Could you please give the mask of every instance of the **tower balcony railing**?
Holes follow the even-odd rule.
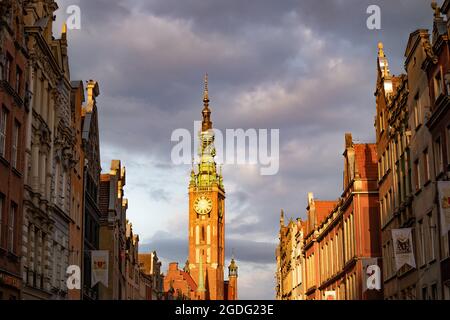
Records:
[[[204,192],[208,192],[212,191],[212,186],[198,186],[194,188],[196,189],[196,191]]]

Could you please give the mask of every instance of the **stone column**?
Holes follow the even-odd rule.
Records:
[[[37,75],[35,81],[35,90],[34,107],[35,111],[39,114],[41,111],[41,103],[42,99],[41,95],[42,95],[41,91],[42,83],[42,73],[40,69],[37,70]]]
[[[39,146],[38,137],[34,137],[34,142],[32,146],[32,150],[31,155],[32,153],[31,164],[31,178],[32,176],[31,182],[33,190],[36,191],[39,189]]]
[[[36,71],[30,62],[27,67],[30,69],[28,82],[29,84],[30,97],[29,108],[30,109],[27,115],[26,126],[25,148],[25,152],[24,179],[25,183],[28,184],[30,183],[30,174],[29,169],[31,158],[32,131],[33,112],[35,100],[34,95],[35,91],[36,79]]]
[[[50,202],[53,202],[52,182],[53,177],[52,160],[52,156],[50,156],[46,158],[46,196],[45,194],[46,199]]]
[[[42,270],[43,270],[42,265],[42,232],[39,228],[39,230],[35,231],[35,236],[36,250],[34,254],[36,263],[35,264],[35,268],[34,270],[36,274],[36,286],[39,287],[40,285]]]
[[[51,130],[51,138],[50,155],[48,159],[48,170],[47,175],[48,191],[48,197],[51,202],[55,203],[58,200],[54,197],[55,195],[54,189],[57,187],[54,184],[54,147],[55,135],[56,129],[54,123],[54,94],[51,93],[49,97],[48,125]]]
[[[47,79],[44,80],[43,93],[43,97],[42,112],[42,116],[45,122],[49,122],[48,116],[49,110],[49,83]]]
[[[46,194],[46,155],[43,153],[41,153],[40,158],[40,177],[39,175],[40,181],[40,187],[39,189],[42,197],[47,198],[45,192]]]

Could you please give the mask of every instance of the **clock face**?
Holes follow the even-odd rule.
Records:
[[[203,196],[198,197],[194,202],[194,209],[198,214],[203,215],[208,214],[212,209],[212,200],[207,197],[202,195]]]

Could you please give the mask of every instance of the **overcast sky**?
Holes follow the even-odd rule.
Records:
[[[59,26],[68,16],[65,12],[68,5],[77,4],[81,9],[81,30],[69,30],[69,48],[72,80],[98,79],[101,93],[99,100],[102,169],[108,172],[111,159],[120,159],[127,169],[126,194],[129,200],[128,216],[141,240],[141,250],[156,250],[164,263],[163,270],[167,271],[167,261],[177,261],[183,264],[187,257],[187,234],[189,166],[173,166],[170,156],[172,147],[171,134],[176,128],[185,128],[193,132],[193,121],[201,119],[203,76],[208,71],[213,125],[220,130],[241,128],[280,129],[280,172],[274,176],[261,176],[257,168],[249,166],[225,165],[223,170],[226,193],[226,242],[227,266],[233,248],[239,267],[239,298],[244,299],[274,299],[275,249],[278,234],[280,209],[284,208],[288,217],[304,217],[307,191],[313,192],[318,199],[337,199],[342,191],[344,132],[352,132],[355,140],[363,142],[374,141],[375,90],[377,42],[382,40],[394,74],[403,73],[403,56],[409,34],[419,28],[431,28],[432,11],[428,0],[281,0],[65,0],[59,2],[55,32],[59,38]],[[381,30],[369,30],[366,26],[367,6],[377,3],[381,8]]]

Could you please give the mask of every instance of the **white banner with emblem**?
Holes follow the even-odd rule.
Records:
[[[406,264],[410,265],[411,267],[416,268],[412,238],[412,228],[403,228],[401,229],[392,229],[392,234],[394,254],[396,265],[396,269],[397,271]]]
[[[442,235],[446,235],[450,230],[450,181],[437,181],[438,188],[439,200],[439,208],[441,220],[441,231]]]
[[[97,251],[91,251],[91,287],[95,286],[99,282],[108,287],[108,279],[109,251],[103,250]]]

